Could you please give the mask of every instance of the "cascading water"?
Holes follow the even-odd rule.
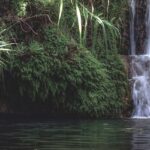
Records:
[[[141,40],[145,40],[145,45],[144,51],[142,55],[136,55],[136,48],[135,31],[135,22],[136,6],[137,0],[130,0],[131,16],[130,27],[130,33],[131,61],[131,69],[133,85],[132,90],[132,96],[134,105],[134,109],[132,117],[135,118],[150,118],[150,0],[146,0],[146,5],[145,22],[146,38]],[[143,1],[145,0],[141,0]]]
[[[135,55],[135,34],[134,29],[135,31],[134,27],[135,13],[135,4],[136,0],[131,0],[130,3],[130,14],[131,18],[130,25],[130,34],[131,48],[131,54],[134,55]]]
[[[146,54],[149,55],[150,55],[150,0],[147,0],[147,6],[146,19],[146,31],[147,35],[146,44]]]

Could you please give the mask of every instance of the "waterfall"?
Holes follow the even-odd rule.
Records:
[[[145,45],[143,46],[145,47],[142,55],[136,55],[137,51],[136,47],[137,47],[135,39],[136,39],[135,34],[136,36],[135,32],[138,30],[135,30],[136,26],[135,25],[135,16],[137,12],[135,11],[139,8],[136,9],[136,6],[137,0],[130,0],[130,2],[129,4],[131,9],[130,12],[131,19],[130,20],[130,39],[131,59],[131,67],[132,81],[132,97],[133,101],[134,109],[132,116],[134,118],[150,118],[150,0],[146,0],[146,8],[145,17],[145,22],[142,22],[145,24],[146,38],[141,40],[144,40]],[[145,0],[141,0],[144,2]]]
[[[146,54],[149,55],[150,55],[150,0],[147,0],[147,4],[146,17],[146,22],[145,20],[146,24],[146,31],[147,35],[146,44]]]
[[[131,53],[133,55],[135,55],[136,51],[135,53],[135,30],[134,32],[135,28],[134,29],[135,22],[134,24],[135,20],[135,6],[136,2],[135,4],[136,0],[132,0],[128,2],[130,2],[130,6],[129,4],[130,8],[130,15],[131,19],[130,24],[130,41],[131,45],[130,43]]]

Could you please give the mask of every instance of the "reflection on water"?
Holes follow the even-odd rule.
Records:
[[[20,121],[6,120],[0,120],[0,150],[150,150],[150,120],[99,120],[95,121],[91,120],[64,120],[53,120],[37,122],[38,121],[26,121],[26,123]]]
[[[132,150],[150,150],[150,119],[136,119],[132,121],[132,126],[133,130],[132,135]]]

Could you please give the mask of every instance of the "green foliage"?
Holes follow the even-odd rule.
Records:
[[[72,18],[75,18],[73,24],[78,24],[78,28],[79,34],[80,44],[85,45],[83,46],[87,47],[86,43],[88,42],[87,40],[87,36],[88,24],[91,23],[91,31],[92,29],[95,33],[95,30],[100,32],[100,34],[93,34],[91,38],[95,39],[93,40],[91,40],[91,47],[95,48],[94,45],[95,44],[94,41],[97,40],[97,42],[101,42],[98,40],[100,36],[101,37],[103,38],[104,42],[103,47],[104,47],[103,51],[104,50],[108,49],[108,41],[110,45],[112,41],[111,38],[115,39],[117,38],[119,34],[119,30],[110,22],[100,14],[96,14],[85,6],[83,3],[79,3],[78,1],[70,1],[65,3],[63,0],[61,0],[60,3],[60,10],[58,24],[60,24],[61,19],[63,11],[63,6],[65,12],[65,5],[70,5],[72,6],[71,11],[74,12],[76,12],[75,15],[72,13]],[[64,19],[62,20],[65,22],[71,21],[69,20],[65,20],[66,17],[65,16],[68,16],[68,10],[67,10],[64,15]],[[107,36],[107,31],[110,34],[108,35]],[[75,38],[77,38],[73,36],[75,35],[71,35]],[[99,29],[101,30],[97,30],[97,28]],[[71,29],[73,26],[72,24]],[[96,23],[96,27],[95,25]],[[69,11],[70,13],[70,10]]]
[[[25,16],[26,15],[26,11],[27,1],[25,0],[11,0],[11,2],[9,2],[10,4],[11,9],[13,12],[19,16]]]
[[[128,96],[127,89],[127,79],[123,64],[117,53],[120,40],[119,39],[118,29],[113,24],[120,28],[120,24],[119,19],[113,17],[113,14],[120,16],[119,11],[119,6],[124,6],[124,2],[120,0],[108,3],[110,1],[96,1],[91,5],[85,0],[76,1],[52,0],[34,0],[30,1],[26,0],[12,0],[11,6],[18,20],[10,22],[5,24],[9,25],[13,22],[13,24],[7,33],[7,39],[15,42],[14,48],[16,52],[4,58],[7,63],[7,67],[5,70],[5,82],[6,92],[4,97],[11,109],[18,110],[21,112],[26,109],[26,112],[30,110],[33,111],[36,105],[37,107],[37,111],[41,112],[43,110],[53,113],[53,112],[86,115],[94,117],[107,116],[120,116],[125,105],[125,100]]]
[[[23,105],[29,101],[34,103],[34,101],[38,102],[49,103],[48,108],[50,112],[58,112],[71,113],[83,115],[87,115],[95,117],[104,116],[114,116],[118,114],[121,114],[121,110],[123,105],[122,96],[124,95],[124,91],[118,90],[118,87],[122,89],[126,86],[121,83],[124,79],[123,74],[121,69],[122,65],[117,62],[119,61],[114,62],[117,64],[110,64],[110,68],[106,67],[101,63],[86,49],[78,46],[67,39],[57,28],[49,27],[43,31],[44,39],[44,44],[36,42],[38,41],[33,41],[27,46],[20,46],[25,49],[18,51],[10,61],[10,65],[9,65],[11,72],[11,77],[9,82],[15,82],[15,88],[7,90],[12,92],[7,94],[11,97],[15,97],[17,103],[22,100],[21,104]],[[109,69],[115,66],[115,65],[119,65],[117,69],[113,68],[113,75],[110,74]],[[116,81],[118,77],[120,80]]]
[[[110,82],[115,86],[113,87],[117,93],[116,94],[121,101],[122,98],[123,102],[129,95],[128,90],[128,77],[124,67],[124,65],[120,56],[117,54],[113,52],[111,55],[105,56],[107,55],[100,57],[102,58],[100,58],[103,63],[104,63],[106,68],[107,68],[107,72],[109,77]]]
[[[46,1],[39,0],[27,1],[23,0],[19,1],[17,0],[13,0],[15,5],[19,5],[21,10],[21,5],[27,6],[22,11],[26,12],[27,17],[28,16],[47,14],[52,22],[50,23],[57,23],[57,19],[61,30],[64,30],[67,36],[74,39],[85,47],[90,49],[94,52],[99,53],[99,51],[107,52],[109,55],[108,49],[110,51],[117,48],[115,47],[120,44],[119,35],[119,29],[116,28],[113,24],[114,24],[118,27],[120,27],[120,19],[118,19],[118,17],[114,18],[112,14],[112,11],[115,16],[119,15],[119,18],[121,18],[121,15],[116,11],[120,9],[120,5],[124,5],[125,2],[117,1],[119,2],[113,1],[115,2],[101,1],[97,2],[97,1],[93,3],[92,8],[89,7],[88,2],[83,0],[77,1],[71,0],[67,1],[61,0],[44,0]],[[98,52],[97,51],[97,47],[100,47],[99,48]],[[116,5],[112,4],[115,3]],[[103,11],[98,11],[101,10]]]
[[[4,61],[2,57],[1,56],[3,52],[7,52],[11,50],[7,47],[11,44],[6,43],[3,39],[1,34],[2,34],[3,30],[2,32],[0,32],[0,75],[1,73],[2,68],[4,65]]]

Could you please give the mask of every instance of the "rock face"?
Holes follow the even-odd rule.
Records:
[[[135,21],[134,19],[135,23],[135,36],[136,52],[138,54],[142,54],[144,53],[145,45],[144,40],[142,40],[146,38],[146,27],[144,22],[145,22],[146,6],[146,0],[136,0],[136,8]]]

